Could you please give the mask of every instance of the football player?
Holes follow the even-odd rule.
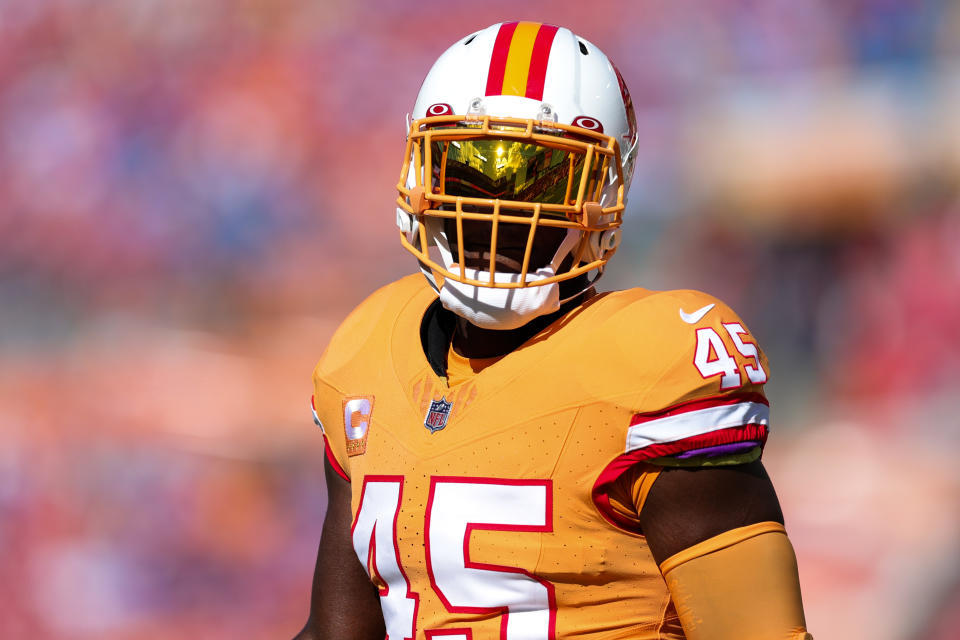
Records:
[[[455,42],[433,65],[417,97],[402,162],[397,213],[401,244],[416,258],[421,271],[374,292],[341,325],[314,371],[314,417],[324,431],[329,502],[318,553],[309,621],[298,639],[544,640],[558,638],[807,639],[794,554],[774,489],[759,459],[768,430],[767,360],[742,320],[726,304],[702,292],[635,289],[599,294],[593,286],[620,243],[620,226],[638,140],[632,101],[618,71],[597,47],[566,29],[530,21],[496,24]]]

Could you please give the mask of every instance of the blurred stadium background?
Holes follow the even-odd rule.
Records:
[[[960,197],[960,3],[934,0],[680,0],[671,2],[270,0],[0,0],[0,635],[4,638],[282,638],[294,635],[306,617],[315,550],[325,509],[321,439],[309,416],[310,371],[337,323],[371,290],[413,269],[395,239],[393,201],[407,111],[432,60],[453,40],[501,19],[534,19],[566,25],[603,48],[617,62],[635,97],[642,141],[622,250],[602,283],[604,287],[699,288],[718,294],[738,310],[771,356],[774,429],[765,458],[779,490],[798,554],[809,625],[818,639],[941,640],[960,637]]]

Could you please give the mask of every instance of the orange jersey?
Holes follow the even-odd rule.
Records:
[[[428,362],[421,340],[421,324],[437,296],[417,274],[382,288],[352,313],[337,332],[315,370],[315,411],[324,431],[330,461],[352,485],[353,546],[379,590],[389,639],[524,640],[576,637],[595,639],[683,638],[667,588],[633,515],[611,505],[619,477],[644,461],[727,444],[764,442],[769,412],[761,390],[770,368],[740,319],[720,301],[695,291],[656,292],[640,289],[601,294],[570,311],[513,352],[451,386]]]

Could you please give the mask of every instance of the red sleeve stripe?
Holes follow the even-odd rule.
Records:
[[[746,425],[719,430],[668,443],[651,445],[641,449],[630,451],[617,457],[608,464],[598,477],[592,490],[593,501],[600,514],[611,524],[621,529],[634,533],[641,533],[633,522],[618,515],[610,505],[609,496],[610,485],[624,472],[637,463],[705,447],[736,442],[753,441],[765,444],[768,433],[767,426],[758,424]]]
[[[742,401],[718,405],[709,405],[698,408],[691,406],[681,411],[660,417],[636,416],[627,431],[626,444],[627,452],[651,446],[690,438],[722,429],[752,424],[766,426],[769,422],[769,407],[765,402]]]
[[[543,99],[545,77],[551,49],[558,27],[552,25],[542,24],[538,30],[534,44],[526,84],[525,97],[539,100]]]
[[[496,37],[489,68],[485,95],[497,95],[501,93],[506,70],[506,65],[511,42],[518,23],[513,22],[502,24]]]
[[[342,478],[349,483],[350,479],[332,452],[332,450],[325,434],[323,436],[325,448],[325,453],[326,457],[334,471]]]

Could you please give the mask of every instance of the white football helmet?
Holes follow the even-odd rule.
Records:
[[[461,39],[440,56],[424,80],[413,111],[399,184],[397,219],[403,246],[414,255],[446,308],[485,328],[512,329],[560,307],[560,282],[583,276],[572,289],[566,285],[564,299],[575,297],[594,282],[618,247],[621,221],[637,144],[637,128],[631,99],[617,69],[598,48],[564,28],[533,22],[500,23]]]

